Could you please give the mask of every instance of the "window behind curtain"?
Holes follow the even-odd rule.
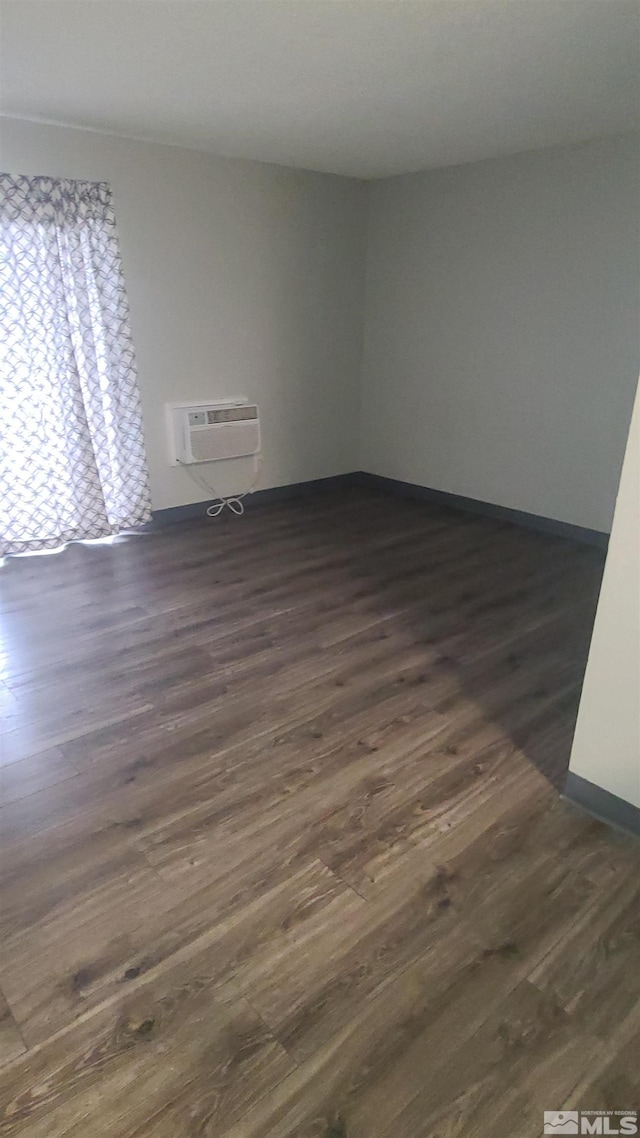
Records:
[[[110,188],[108,184],[0,174],[0,554],[54,547],[68,540],[105,536],[149,520],[150,500],[136,368]]]

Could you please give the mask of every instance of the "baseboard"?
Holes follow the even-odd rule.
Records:
[[[594,784],[569,770],[564,791],[564,797],[600,820],[616,828],[634,835],[640,835],[640,808]]]
[[[352,473],[333,476],[254,491],[246,501],[248,505],[285,500],[353,486],[357,481],[357,475]],[[194,503],[153,511],[153,526],[162,526],[202,516],[214,499],[210,499]]]
[[[446,506],[456,510],[478,514],[552,535],[566,538],[607,550],[609,534],[602,532],[495,504],[363,471],[349,473],[259,490],[255,491],[248,500],[249,505],[284,500],[357,485]],[[152,526],[161,526],[202,516],[212,499],[154,511]]]
[[[367,472],[357,472],[354,477],[358,484],[387,491],[405,497],[414,498],[505,521],[541,532],[570,539],[597,547],[606,551],[609,539],[609,534],[511,508],[478,500]]]

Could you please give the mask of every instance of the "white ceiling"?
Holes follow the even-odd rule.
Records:
[[[0,107],[7,116],[30,117],[188,146],[217,153],[370,178],[591,138],[637,127],[640,101],[640,0],[226,0],[2,0],[0,7]]]

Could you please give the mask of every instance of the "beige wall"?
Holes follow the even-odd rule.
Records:
[[[371,190],[362,402],[361,466],[365,470],[600,530],[610,528],[637,375],[640,238],[638,223],[640,172],[637,136],[627,135],[578,146],[556,148],[373,183]]]
[[[6,171],[108,181],[112,185],[137,356],[154,508],[173,506],[205,497],[184,471],[167,465],[164,414],[164,401],[245,394],[260,403],[263,422],[264,463],[261,486],[277,485],[345,472],[354,468],[358,378],[361,350],[366,185],[353,180],[257,163],[225,160],[174,147],[142,143],[79,130],[0,119],[0,167]],[[223,491],[241,490],[251,476],[250,461],[214,468]]]
[[[591,645],[570,763],[571,771],[640,808],[640,389],[636,401],[626,451],[602,586]]]

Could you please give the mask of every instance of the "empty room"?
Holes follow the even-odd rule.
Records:
[[[640,1134],[640,0],[0,0],[0,1135],[7,1138],[535,1138],[547,1134]]]

